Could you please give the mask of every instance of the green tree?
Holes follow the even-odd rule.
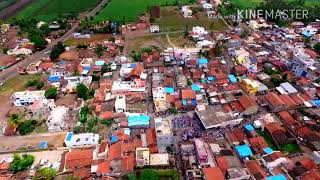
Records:
[[[86,100],[88,99],[88,94],[89,90],[86,85],[85,85],[81,83],[82,84],[77,85],[76,89],[77,93],[77,95],[78,97],[83,99]]]
[[[34,176],[33,180],[53,180],[57,174],[57,171],[55,169],[47,167],[43,168],[41,168],[37,173],[35,177]]]
[[[129,180],[137,180],[136,174],[134,173],[130,173],[127,175]]]
[[[53,48],[50,54],[50,58],[51,60],[55,60],[59,58],[60,54],[62,54],[65,50],[65,48],[62,42],[58,42]]]
[[[84,106],[80,109],[80,113],[79,120],[82,124],[85,124],[87,121],[89,113],[90,115],[90,110],[88,106]]]
[[[170,108],[170,112],[174,114],[178,113],[178,110],[174,107],[172,108]]]
[[[102,45],[99,44],[99,46],[98,44],[95,50],[95,52],[98,57],[102,57],[104,53],[104,49]]]
[[[53,86],[50,86],[45,92],[45,97],[48,99],[55,99],[57,97],[58,93],[57,88]]]
[[[35,124],[36,126],[36,121],[34,120],[26,120],[19,124],[18,128],[17,126],[17,131],[19,131],[20,135],[27,135],[33,132],[36,127]]]
[[[31,36],[30,39],[32,43],[33,41],[35,49],[38,50],[43,50],[46,46],[48,43],[45,39],[38,34]]]
[[[7,54],[7,53],[10,49],[6,47],[5,46],[2,50],[3,54]]]
[[[14,154],[13,159],[13,160],[10,166],[10,170],[15,174],[18,172],[20,172],[26,170],[30,168],[34,162],[35,159],[34,156],[33,156],[29,154],[23,154],[21,158],[18,154]]]
[[[105,73],[111,70],[110,66],[111,64],[112,63],[105,64],[107,63],[103,64],[102,69],[101,67],[101,72],[104,73]]]
[[[319,42],[315,44],[314,47],[315,51],[319,54],[320,54],[320,42]]]
[[[156,171],[152,169],[143,169],[141,172],[140,176],[140,180],[157,180],[159,179]]]
[[[17,114],[13,114],[9,117],[8,122],[8,124],[14,127],[17,127],[22,121],[23,123],[23,119]]]

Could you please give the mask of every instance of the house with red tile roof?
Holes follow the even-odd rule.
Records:
[[[67,153],[65,157],[65,171],[73,171],[73,170],[85,167],[90,167],[92,162],[93,162],[93,149],[86,149],[82,150],[73,150]]]
[[[205,180],[223,180],[225,179],[224,175],[221,170],[220,168],[216,167],[208,167],[210,168],[206,168],[202,169],[202,170],[204,177]]]
[[[265,129],[266,134],[268,134],[270,136],[277,146],[284,144],[288,142],[288,139],[286,134],[286,130],[276,122],[273,122],[266,125],[264,131]]]
[[[265,154],[265,153],[264,149],[268,147],[268,145],[263,137],[259,136],[255,137],[253,137],[248,139],[250,143],[251,147],[254,151],[254,152],[259,154],[261,155]]]
[[[272,92],[271,92],[266,95],[265,96],[266,101],[268,104],[271,110],[274,112],[282,111],[287,109],[287,105],[286,104],[276,93]]]
[[[262,166],[255,160],[250,160],[245,162],[245,166],[249,169],[250,172],[256,180],[263,180],[268,176],[266,172]]]
[[[254,99],[250,96],[248,95],[244,95],[239,98],[239,101],[241,105],[244,109],[244,111],[242,113],[246,115],[252,115],[257,113],[258,111],[258,106]]]

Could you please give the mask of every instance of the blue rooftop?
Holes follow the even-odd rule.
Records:
[[[199,60],[198,58],[198,64],[208,64],[208,59],[204,58],[200,58]]]
[[[40,149],[43,149],[48,148],[48,142],[46,141],[41,141],[38,146],[39,146]]]
[[[312,35],[311,34],[307,32],[304,32],[301,34],[307,37],[311,37]]]
[[[130,129],[128,128],[124,128],[124,134],[131,136],[130,135]]]
[[[90,71],[91,69],[91,67],[90,66],[86,66],[85,68],[84,66],[84,70],[86,70]]]
[[[313,100],[312,103],[317,106],[319,107],[320,105],[320,99],[318,100]]]
[[[58,64],[62,65],[66,63],[65,61],[62,61],[58,62]]]
[[[90,72],[87,70],[83,70],[82,73],[84,75],[88,74]]]
[[[49,76],[48,79],[48,81],[52,82],[56,82],[60,80],[62,78],[59,76]]]
[[[267,154],[272,154],[273,153],[273,149],[269,147],[265,148],[262,150]]]
[[[200,91],[200,88],[198,84],[192,84],[191,86],[192,90],[196,91]]]
[[[183,98],[182,103],[185,107],[187,105],[187,101],[184,99]]]
[[[252,156],[253,154],[249,146],[245,144],[243,145],[239,145],[235,147],[235,149],[238,153],[241,158],[245,158],[249,156]]]
[[[118,141],[118,136],[112,135],[110,141],[112,143],[114,143]]]
[[[101,60],[99,60],[95,62],[95,65],[100,66],[104,65],[105,63],[105,61]]]
[[[266,180],[286,180],[286,177],[284,175],[280,174],[281,175],[271,176],[266,178]]]
[[[145,125],[149,125],[150,117],[145,115],[140,115],[142,116],[132,116],[128,117],[128,126],[134,126]]]
[[[207,78],[209,81],[214,81],[216,79],[214,77],[210,76]]]
[[[253,131],[254,129],[254,127],[250,124],[246,125],[243,127],[248,131]]]
[[[72,132],[68,132],[66,136],[66,141],[70,141],[73,135],[73,133]]]
[[[172,87],[165,87],[165,91],[166,93],[170,93],[170,94],[174,93],[174,88]]]
[[[229,80],[233,83],[236,83],[237,81],[236,77],[234,75],[230,74],[228,76]]]

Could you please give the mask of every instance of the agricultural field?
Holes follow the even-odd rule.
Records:
[[[86,11],[91,9],[95,7],[100,1],[101,0],[89,0],[91,1],[85,0],[36,0],[16,15],[15,18],[20,19],[31,18],[31,17],[35,18],[39,20],[48,21],[52,20],[60,15],[68,13],[77,13]]]
[[[185,18],[181,15],[179,10],[178,7],[171,6],[169,7],[162,7],[161,10],[161,17],[155,22],[160,26],[160,30],[166,32],[166,31],[185,30],[187,27],[189,31],[190,29],[195,26],[201,26],[209,30],[223,31],[228,29],[224,21],[220,20],[213,20],[208,18],[205,12],[198,12],[197,17],[189,18]]]
[[[129,0],[131,1],[125,0],[112,0],[95,18],[96,20],[101,21],[106,19],[110,19],[118,21],[123,21],[129,22],[136,21],[139,15],[145,13],[150,6],[155,5],[165,6],[170,5],[172,5],[177,1],[175,0]],[[179,5],[180,4],[185,4],[189,2],[189,0],[178,0]]]
[[[0,11],[9,6],[14,4],[17,0],[0,0]]]
[[[259,4],[264,2],[264,0],[246,0],[248,1],[240,0],[230,0],[233,4],[237,5],[240,9],[244,9],[253,8],[259,5]],[[320,6],[320,1],[318,0],[306,0],[305,5],[305,6],[310,7],[312,7],[316,5]],[[293,1],[295,0],[285,0],[289,2]]]

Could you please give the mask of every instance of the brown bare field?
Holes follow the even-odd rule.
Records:
[[[95,41],[107,40],[112,37],[111,36],[110,34],[93,34],[95,35],[91,35],[91,38],[85,39],[79,39],[71,38],[69,39],[64,43],[68,46],[76,46],[82,44],[89,44]]]

